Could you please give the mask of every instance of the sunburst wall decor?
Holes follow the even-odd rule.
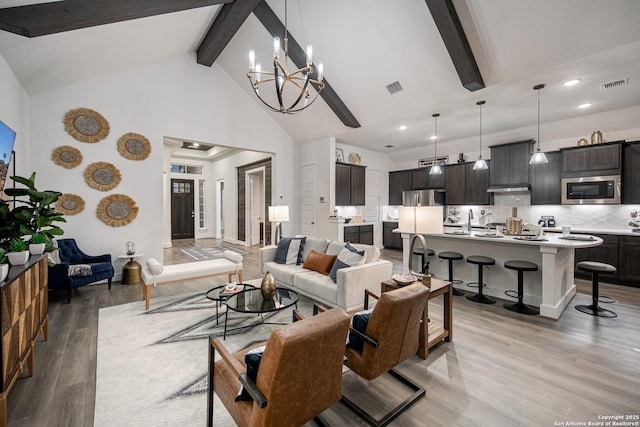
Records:
[[[80,151],[73,147],[65,145],[66,146],[61,146],[54,149],[52,155],[52,159],[54,163],[68,169],[74,168],[79,165],[83,161],[83,157]]]
[[[64,119],[65,130],[75,139],[82,142],[93,143],[97,142],[107,137],[109,133],[109,123],[101,114],[93,110],[86,108],[77,108],[66,113]]]
[[[86,169],[84,173],[86,183],[91,187],[100,191],[108,191],[118,186],[121,180],[121,175],[118,169],[113,164],[106,162],[96,162],[89,165]]]
[[[151,151],[151,145],[148,139],[139,133],[129,132],[118,139],[118,152],[124,157],[131,160],[143,160],[147,158]]]
[[[56,210],[64,215],[75,215],[83,211],[85,206],[85,202],[80,196],[73,194],[62,194],[58,199],[55,204]]]
[[[103,198],[99,203],[96,212],[98,218],[108,225],[114,227],[124,226],[130,223],[136,218],[138,211],[135,201],[128,196],[123,194],[114,194]]]

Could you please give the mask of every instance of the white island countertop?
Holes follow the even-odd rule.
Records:
[[[448,263],[438,258],[440,251],[453,251],[461,253],[465,259],[453,263],[454,279],[460,279],[464,283],[454,285],[468,293],[474,293],[478,290],[466,285],[478,281],[478,266],[464,261],[471,255],[483,255],[495,259],[496,264],[485,269],[484,281],[486,285],[484,294],[508,301],[505,291],[517,289],[517,272],[504,268],[504,262],[514,260],[521,260],[535,263],[539,267],[538,271],[526,272],[524,276],[524,303],[540,306],[540,316],[558,319],[576,293],[574,279],[575,249],[597,246],[604,242],[601,238],[589,235],[577,235],[590,240],[571,240],[563,239],[560,233],[546,233],[541,240],[528,240],[518,238],[522,236],[482,237],[486,232],[496,236],[495,230],[490,231],[473,229],[470,234],[460,234],[460,228],[446,227],[445,234],[425,235],[427,247],[434,250],[436,255],[431,258],[429,272],[442,279],[448,278]],[[409,270],[409,248],[411,234],[402,233],[403,243],[403,260],[405,271]]]

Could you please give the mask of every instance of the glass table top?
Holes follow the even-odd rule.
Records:
[[[264,300],[260,288],[256,288],[239,292],[228,298],[226,302],[227,308],[237,312],[252,313],[266,313],[281,310],[294,305],[298,302],[299,298],[298,294],[294,291],[284,288],[276,288],[276,294],[272,300]]]

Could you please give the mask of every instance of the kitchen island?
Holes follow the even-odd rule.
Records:
[[[574,249],[602,245],[602,238],[591,236],[593,240],[565,240],[560,234],[548,233],[540,240],[519,240],[518,236],[482,237],[487,235],[492,236],[496,234],[472,230],[470,234],[462,234],[459,228],[445,228],[444,234],[432,235],[425,235],[428,248],[432,249],[437,253],[431,260],[429,272],[440,278],[446,278],[448,274],[448,263],[438,258],[437,254],[442,251],[459,251],[465,258],[470,255],[482,255],[494,258],[497,264],[485,269],[484,278],[485,285],[484,294],[504,299],[506,290],[517,290],[517,273],[504,268],[504,262],[511,260],[523,260],[535,263],[539,266],[539,271],[527,272],[524,277],[524,303],[539,306],[541,316],[558,319],[576,293],[576,287],[574,281]],[[454,264],[454,278],[462,280],[456,287],[467,292],[478,292],[475,288],[467,287],[468,282],[477,282],[478,266],[457,260]],[[403,261],[404,271],[409,271],[409,248],[411,234],[402,233],[403,243]],[[414,265],[418,265],[418,261],[414,259]]]

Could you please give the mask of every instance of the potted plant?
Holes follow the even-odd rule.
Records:
[[[9,265],[7,263],[8,261],[6,256],[4,250],[0,249],[0,282],[4,281],[8,274],[9,269]]]
[[[29,252],[33,255],[39,255],[43,253],[45,249],[46,243],[46,237],[43,233],[37,232],[32,235],[29,244]]]
[[[28,249],[28,243],[20,238],[13,238],[9,244],[10,252],[7,254],[10,264],[15,265],[20,265],[25,264],[28,260],[30,255]]]

